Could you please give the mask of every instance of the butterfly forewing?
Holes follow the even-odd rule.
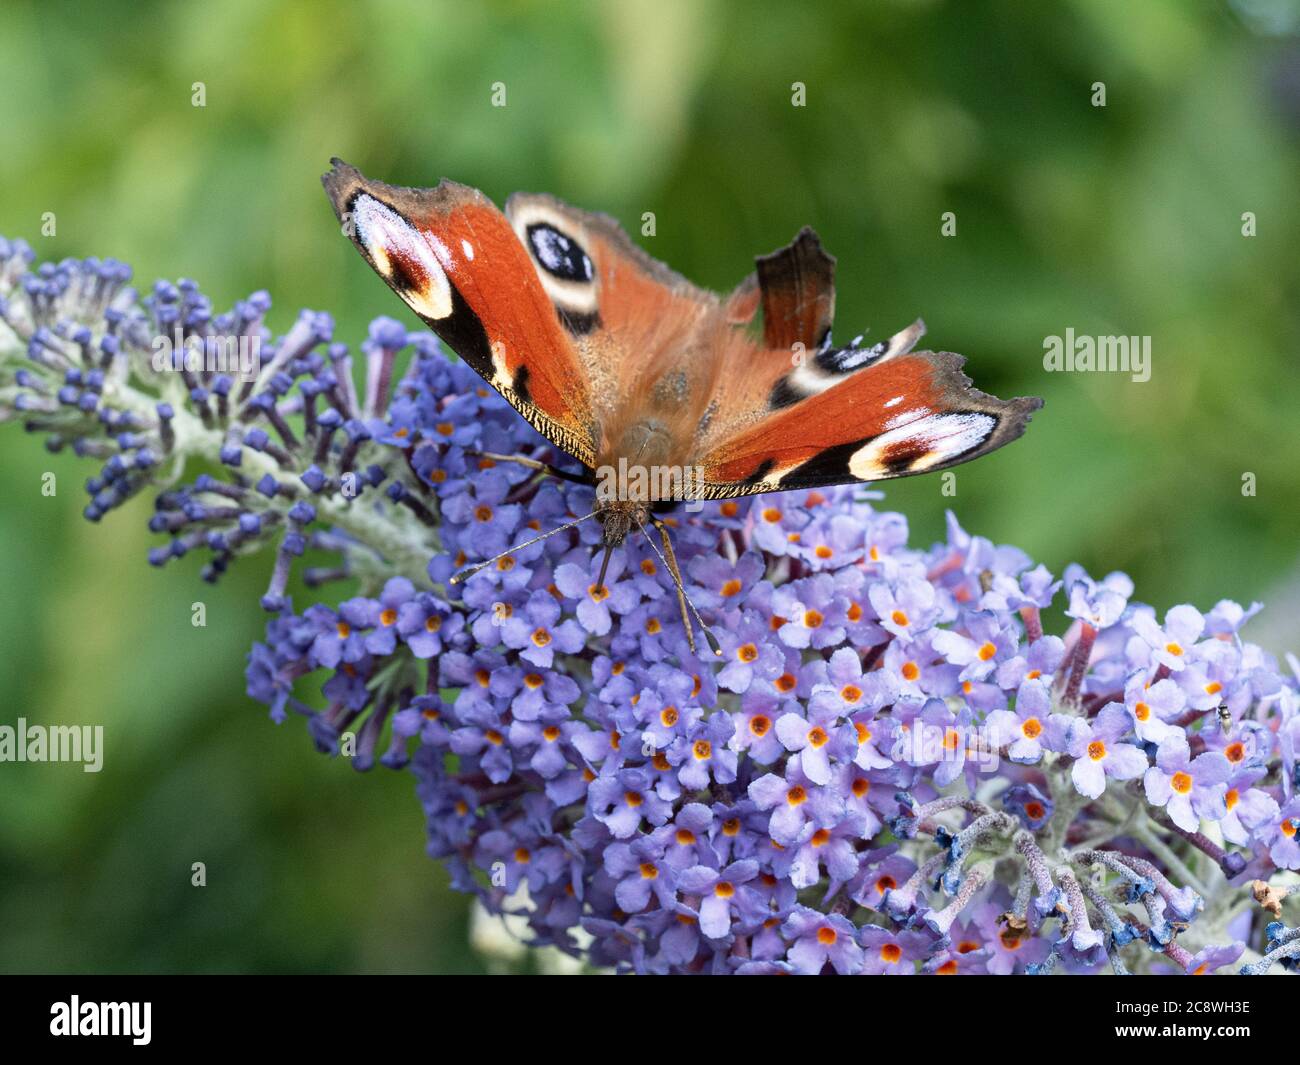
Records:
[[[495,388],[546,437],[589,467],[594,465],[598,428],[594,417],[590,378],[535,271],[531,259],[503,214],[478,191],[445,180],[435,189],[404,189],[372,181],[338,160],[323,180],[337,214],[358,248],[383,279],[451,348]]]

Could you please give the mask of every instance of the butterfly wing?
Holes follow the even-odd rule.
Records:
[[[1019,437],[1042,400],[1026,397],[1005,401],[976,390],[960,369],[965,359],[950,352],[911,351],[925,330],[920,321],[874,347],[832,347],[829,333],[834,303],[834,264],[810,229],[802,231],[789,246],[758,260],[757,276],[764,316],[763,344],[732,342],[721,349],[719,404],[697,441],[696,465],[703,468],[703,496],[723,499],[761,492],[873,481],[935,471],[977,458]],[[750,290],[748,281],[736,294]]]
[[[372,267],[424,322],[548,439],[591,469],[600,432],[587,367],[537,274],[533,262],[506,217],[480,191],[445,180],[433,189],[401,188],[370,180],[337,158],[322,181],[341,223]]]
[[[672,439],[688,446],[694,424],[690,412],[707,400],[712,382],[709,333],[721,320],[721,302],[715,294],[697,287],[634,244],[612,217],[570,207],[549,195],[515,193],[506,203],[506,214],[534,264],[538,278],[571,336],[590,380],[602,434],[597,456],[612,462],[626,426],[637,421],[661,424]],[[757,308],[757,289],[733,309],[738,321],[753,315]]]

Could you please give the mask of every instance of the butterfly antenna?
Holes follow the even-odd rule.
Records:
[[[721,645],[712,631],[704,622],[697,609],[686,594],[666,525],[651,516],[651,521],[659,531],[663,540],[664,553],[660,552],[644,526],[638,521],[638,526],[652,549],[671,574],[675,584],[683,622],[692,654],[696,652],[693,630],[689,614],[693,614],[710,648],[717,657],[722,657]]]
[[[480,563],[462,570],[450,577],[450,584],[459,584],[464,582],[486,567],[502,558],[546,539],[556,534],[572,528],[595,516],[597,512],[593,511],[589,514],[560,526],[548,532],[516,545],[509,549]]]
[[[603,558],[598,579],[596,583],[597,590],[606,591],[605,580],[613,548],[613,544],[606,544]]]
[[[585,485],[591,485],[591,477],[560,469],[552,464],[520,455],[507,455],[494,452],[466,449],[465,454],[482,458],[497,462],[513,463],[534,470],[543,472],[550,476]]]

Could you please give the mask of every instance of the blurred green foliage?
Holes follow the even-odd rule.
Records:
[[[1000,395],[1041,394],[1047,401],[1023,442],[958,472],[956,499],[944,499],[934,476],[887,485],[886,505],[908,514],[916,543],[941,536],[945,504],[973,531],[1022,546],[1057,572],[1067,561],[1134,574],[1141,598],[1157,605],[1274,596],[1257,632],[1275,650],[1300,646],[1296,630],[1300,196],[1300,16],[1291,0],[911,2],[799,5],[780,2],[432,3],[413,0],[84,4],[37,0],[0,6],[0,233],[28,238],[43,259],[98,253],[132,262],[138,278],[194,276],[219,308],[259,287],[272,291],[277,332],[305,305],[335,314],[338,338],[356,343],[374,314],[408,316],[339,234],[317,178],[336,154],[393,183],[423,185],[448,175],[502,200],[513,189],[542,190],[617,216],[635,233],[643,211],[656,212],[657,235],[640,243],[694,280],[722,290],[807,223],[839,258],[838,335],[881,338],[924,315],[931,346],[962,351],[979,386]],[[243,694],[242,657],[263,623],[256,605],[271,559],[245,560],[215,589],[198,583],[196,561],[150,570],[145,498],[93,528],[79,518],[84,464],[8,427],[0,473],[1,719],[105,725],[106,767],[96,776],[72,766],[0,765],[0,970],[481,971],[466,942],[466,905],[422,852],[423,822],[409,775],[378,770],[365,777],[315,754],[298,722],[276,729]],[[1152,336],[1153,378],[1043,373],[1043,338],[1072,328],[1085,333]],[[190,603],[207,602],[208,627],[190,627]],[[208,887],[189,886],[191,862],[207,863]],[[59,474],[57,498],[38,492],[44,470]],[[506,84],[507,107],[489,106],[493,82]],[[944,211],[956,212],[957,236],[939,235]],[[1258,236],[1241,236],[1244,211],[1257,215]],[[1258,496],[1241,495],[1244,471],[1258,476]],[[39,236],[45,211],[56,213],[57,235]],[[1093,82],[1106,83],[1106,107],[1092,107]],[[793,83],[806,85],[806,107],[792,107]],[[190,104],[201,80],[207,106]]]

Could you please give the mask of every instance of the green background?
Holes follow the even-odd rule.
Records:
[[[258,287],[272,291],[277,332],[305,305],[335,314],[338,338],[356,343],[374,314],[408,316],[340,235],[317,179],[335,153],[392,183],[425,185],[447,175],[501,200],[514,189],[541,191],[618,216],[633,233],[644,211],[656,212],[657,234],[639,242],[699,283],[728,289],[765,253],[810,223],[839,259],[838,336],[882,338],[923,315],[930,345],[964,353],[978,385],[999,395],[1041,394],[1047,401],[1023,442],[958,472],[956,499],[944,499],[934,476],[889,484],[886,505],[908,514],[917,544],[937,538],[949,503],[969,530],[1021,546],[1057,572],[1069,561],[1131,572],[1148,603],[1269,600],[1250,632],[1274,651],[1300,647],[1296,517],[1300,490],[1300,316],[1296,266],[1300,241],[1300,13],[1290,0],[1115,0],[802,4],[645,0],[617,3],[214,2],[75,5],[42,0],[0,6],[0,233],[28,238],[42,258],[111,254],[134,264],[137,279],[195,277],[220,309]],[[246,559],[215,589],[197,581],[198,560],[150,569],[144,497],[95,528],[79,518],[86,465],[7,426],[0,472],[0,719],[105,725],[106,769],[0,764],[0,970],[478,971],[487,964],[468,947],[466,906],[423,852],[423,823],[409,774],[365,774],[315,754],[299,722],[276,729],[243,693],[243,653],[258,635],[269,556]],[[1153,377],[1043,373],[1043,338],[1065,332],[1152,336]],[[191,862],[207,863],[208,887],[189,886]],[[43,471],[58,473],[57,498],[39,494]],[[207,603],[207,628],[190,627],[194,601]],[[940,236],[942,212],[956,212],[957,236]],[[57,236],[39,236],[45,211],[56,213]],[[494,82],[505,83],[507,107],[490,106]],[[1241,236],[1245,211],[1257,216],[1258,236]],[[1242,473],[1257,475],[1257,496],[1242,496]],[[792,83],[806,85],[806,107],[792,107]],[[1093,82],[1105,82],[1106,107],[1092,106]],[[206,84],[206,107],[191,106],[196,81]]]

